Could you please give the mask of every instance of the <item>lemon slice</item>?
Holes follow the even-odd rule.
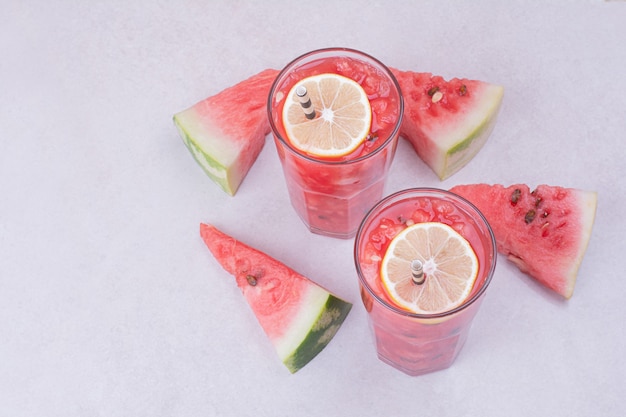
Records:
[[[286,133],[291,144],[299,150],[312,155],[324,157],[336,157],[346,155],[352,152],[361,145],[370,132],[372,115],[369,101],[362,87],[352,79],[340,75],[329,73],[325,73],[305,78],[294,85],[287,96],[283,110],[282,118]],[[311,119],[307,118],[296,90],[300,93],[305,90],[315,111],[315,117]]]
[[[411,225],[393,238],[382,261],[380,275],[384,286],[389,295],[396,304],[412,312],[422,314],[434,314],[448,311],[462,304],[469,295],[475,282],[478,271],[478,260],[469,242],[449,226],[441,223],[428,222]],[[414,261],[420,261],[424,275],[423,283],[417,284],[412,271]]]

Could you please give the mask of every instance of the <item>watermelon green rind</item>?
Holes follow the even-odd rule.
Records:
[[[487,85],[483,94],[482,107],[478,107],[474,109],[473,123],[468,123],[468,126],[475,125],[474,130],[468,133],[459,131],[458,136],[468,135],[463,139],[458,141],[447,150],[445,160],[440,163],[442,167],[436,169],[443,174],[439,175],[442,180],[457,172],[477,155],[487,141],[494,129],[501,105],[504,90],[501,86]],[[452,144],[455,139],[455,135],[451,135],[450,138]]]
[[[573,295],[575,283],[579,268],[582,263],[585,254],[591,237],[597,208],[597,192],[579,190],[579,200],[582,213],[581,224],[581,234],[576,256],[567,273],[567,275],[574,278],[568,282],[570,285],[566,286],[560,291],[557,288],[557,292],[562,292],[565,297],[569,298]]]
[[[464,197],[474,204],[486,217],[494,232],[499,252],[503,254],[521,270],[548,288],[568,299],[573,295],[578,273],[591,237],[597,205],[597,193],[590,191],[546,185],[539,185],[532,192],[527,185],[517,184],[507,187],[497,184],[471,184],[452,187],[451,191]],[[514,192],[516,196],[513,202]]]
[[[274,347],[278,356],[291,373],[295,373],[321,352],[335,335],[351,309],[352,304],[341,299],[320,286],[277,260],[258,250],[244,244],[220,231],[211,225],[200,224],[200,234],[208,248],[224,269],[235,277],[237,284],[264,331]],[[258,278],[253,286],[247,279],[250,275]]]
[[[335,335],[343,323],[351,309],[352,305],[333,295],[329,294],[323,307],[311,326],[307,327],[308,332],[299,345],[284,356],[279,356],[285,365],[293,374],[303,367],[319,354]]]
[[[218,158],[226,162],[224,164],[220,163],[206,152],[202,149],[211,149],[213,146],[206,140],[201,139],[195,140],[194,137],[203,139],[203,135],[195,133],[191,126],[198,125],[198,121],[194,120],[194,115],[182,113],[175,116],[174,121],[184,143],[198,164],[208,176],[222,188],[226,192],[231,195],[235,193],[242,180],[241,176],[236,173],[240,172],[235,163],[236,155],[231,155],[226,157]],[[229,167],[233,168],[229,172]]]
[[[456,173],[477,155],[490,136],[496,124],[504,93],[504,87],[482,81],[456,78],[446,81],[440,76],[424,73],[392,69],[400,85],[405,101],[405,110],[400,135],[410,142],[421,159],[443,180]],[[442,93],[442,99],[433,103],[431,92],[436,90]]]
[[[196,161],[208,176],[230,195],[234,195],[264,146],[266,136],[271,131],[266,110],[266,102],[270,87],[278,72],[272,69],[267,69],[215,94],[174,115],[173,121],[184,143]]]

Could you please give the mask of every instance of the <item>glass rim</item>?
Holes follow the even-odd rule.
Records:
[[[497,246],[494,233],[490,225],[485,217],[479,209],[472,203],[463,197],[455,193],[442,189],[431,187],[414,187],[395,192],[385,197],[378,202],[366,213],[359,226],[355,237],[353,255],[358,277],[361,284],[374,299],[382,306],[393,312],[406,317],[420,319],[433,319],[449,317],[467,308],[480,299],[485,292],[491,281],[494,273],[497,261]],[[482,224],[486,227],[491,245],[492,260],[489,268],[485,273],[485,277],[481,286],[472,297],[467,298],[463,303],[452,309],[440,313],[426,314],[410,312],[390,303],[377,294],[364,277],[360,264],[359,259],[360,252],[359,245],[365,227],[381,207],[390,201],[398,198],[403,195],[413,195],[417,193],[424,194],[426,193],[439,194],[456,199],[460,202],[468,206],[475,213]],[[398,203],[407,199],[397,199]]]
[[[350,165],[371,158],[379,153],[388,146],[399,133],[404,114],[404,98],[397,79],[388,67],[378,59],[366,53],[356,49],[341,47],[328,47],[310,51],[302,54],[289,62],[278,74],[274,80],[269,91],[267,102],[267,111],[269,122],[273,135],[291,152],[297,156],[312,162],[331,165]],[[379,67],[391,81],[398,94],[399,108],[399,115],[393,130],[385,140],[377,148],[370,152],[357,158],[344,160],[327,160],[313,157],[305,154],[299,151],[295,148],[279,133],[272,116],[272,99],[279,84],[287,73],[296,67],[300,61],[310,56],[330,52],[343,52],[350,56],[350,54],[371,60],[375,64]]]

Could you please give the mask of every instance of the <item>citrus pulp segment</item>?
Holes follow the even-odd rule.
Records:
[[[393,301],[400,306],[412,312],[420,314],[434,314],[444,312],[459,306],[470,294],[478,272],[478,260],[469,242],[448,225],[441,223],[429,222],[411,225],[394,237],[389,246],[382,261],[380,273],[383,286]],[[423,284],[414,284],[411,269],[411,263],[418,259],[422,264],[426,278]]]
[[[370,133],[372,116],[370,102],[364,90],[356,81],[343,76],[331,73],[325,73],[305,78],[294,85],[287,96],[283,110],[282,118],[286,134],[291,144],[299,150],[315,156],[326,157],[337,157],[349,154],[358,148]],[[314,108],[316,116],[312,119],[307,118],[295,90],[304,86]]]

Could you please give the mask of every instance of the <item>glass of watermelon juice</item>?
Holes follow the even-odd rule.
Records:
[[[399,86],[391,71],[378,60],[362,52],[345,48],[327,48],[306,53],[292,61],[279,73],[270,90],[268,101],[268,113],[274,140],[282,167],[291,202],[296,212],[311,232],[333,237],[347,239],[353,237],[365,213],[382,197],[388,172],[395,153],[403,111],[403,100]],[[361,145],[349,154],[336,157],[321,157],[304,152],[293,145],[287,135],[282,116],[286,98],[295,84],[304,79],[319,74],[337,74],[356,81],[367,95],[371,109],[371,124],[369,133]]]
[[[491,228],[479,210],[464,198],[444,190],[425,188],[415,188],[397,192],[380,201],[364,218],[355,238],[354,257],[359,280],[361,296],[368,315],[369,326],[373,334],[379,359],[409,375],[415,376],[448,368],[455,360],[467,338],[471,324],[478,310],[494,272],[497,256],[495,239]],[[417,314],[399,306],[392,300],[381,281],[381,262],[393,237],[411,225],[426,222],[437,222],[449,225],[467,240],[476,255],[478,270],[474,283],[467,297],[455,308],[435,314]]]

